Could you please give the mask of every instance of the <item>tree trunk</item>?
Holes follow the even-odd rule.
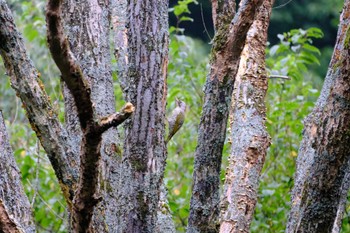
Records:
[[[247,32],[250,27],[259,8],[263,0],[243,1],[237,13],[235,11],[236,6],[234,1],[220,1],[212,0],[214,25],[216,30],[212,52],[211,68],[205,86],[205,97],[202,115],[199,127],[198,135],[198,144],[195,153],[195,161],[193,179],[193,187],[191,200],[189,221],[187,231],[188,233],[199,232],[217,232],[219,229],[219,194],[220,174],[222,151],[226,134],[226,128],[229,109],[231,102],[233,87],[239,64],[240,55],[244,45]]]
[[[312,112],[306,119],[304,125],[303,139],[299,151],[295,180],[295,184],[292,194],[292,208],[289,218],[286,232],[331,232],[341,217],[343,206],[346,191],[343,189],[348,189],[348,182],[344,179],[348,178],[350,158],[350,79],[350,5],[350,0],[345,0],[343,11],[340,18],[340,22],[336,44],[322,91],[315,107]]]
[[[166,81],[168,58],[168,1],[151,1],[135,0],[128,2],[127,36],[128,52],[128,78],[123,85],[124,94],[129,102],[134,103],[135,111],[132,118],[126,125],[123,159],[119,171],[120,176],[116,187],[118,194],[115,199],[118,204],[117,217],[118,225],[117,232],[154,232],[157,224],[157,213],[160,190],[164,173],[166,154],[164,139],[166,93]]]
[[[232,111],[230,115],[231,133],[231,151],[229,159],[229,164],[227,169],[222,201],[221,202],[221,221],[220,232],[248,232],[257,200],[257,192],[260,174],[265,160],[267,149],[270,144],[269,136],[266,130],[265,122],[266,118],[266,109],[264,99],[268,88],[267,75],[265,67],[265,48],[267,41],[267,31],[271,14],[272,4],[272,0],[265,0],[254,22],[248,32],[245,46],[242,52],[239,68],[235,82],[235,88],[232,98]]]
[[[32,233],[36,232],[30,204],[28,199],[23,189],[21,181],[21,175],[14,158],[13,152],[9,143],[9,139],[6,130],[2,113],[0,110],[0,232],[27,233]]]

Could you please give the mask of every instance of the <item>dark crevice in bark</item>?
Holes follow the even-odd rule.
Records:
[[[137,0],[128,2],[127,36],[128,42],[128,78],[124,84],[124,94],[127,100],[135,106],[135,112],[126,126],[123,159],[122,163],[117,201],[121,207],[118,211],[118,217],[120,215],[118,232],[153,232],[157,225],[157,214],[160,190],[164,173],[166,154],[164,138],[166,94],[166,81],[168,57],[168,2],[153,0],[148,1]]]

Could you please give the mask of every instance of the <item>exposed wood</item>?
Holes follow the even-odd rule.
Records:
[[[267,149],[270,144],[270,139],[265,127],[266,115],[265,98],[268,86],[268,81],[267,72],[265,66],[265,49],[267,41],[267,34],[272,6],[272,0],[265,0],[263,4],[260,8],[257,16],[248,32],[245,46],[241,54],[241,58],[239,68],[235,82],[235,87],[232,98],[232,109],[230,115],[230,123],[231,129],[230,134],[231,152],[228,160],[229,164],[226,170],[225,184],[221,203],[220,232],[224,233],[243,232],[248,233],[256,205],[260,174],[265,160]]]

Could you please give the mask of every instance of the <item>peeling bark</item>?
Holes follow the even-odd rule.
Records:
[[[260,174],[263,166],[270,141],[265,125],[266,117],[266,109],[264,99],[266,95],[268,86],[265,64],[265,48],[267,41],[267,34],[272,6],[272,0],[265,0],[254,22],[248,32],[245,46],[241,54],[241,58],[239,68],[235,82],[235,88],[232,98],[232,109],[230,115],[231,136],[230,141],[232,143],[228,167],[226,171],[226,175],[223,196],[221,203],[221,221],[220,232],[249,232],[250,226],[257,200],[257,192]]]
[[[33,219],[31,207],[28,199],[23,189],[21,181],[21,175],[14,158],[13,152],[10,146],[9,141],[4,122],[2,113],[0,110],[0,232],[12,232],[16,233],[18,232],[33,233],[36,231]]]
[[[346,192],[349,187],[349,183],[344,179],[348,178],[350,158],[350,79],[350,0],[345,0],[343,11],[340,18],[340,22],[336,44],[322,91],[320,96],[312,112],[306,119],[304,123],[303,139],[299,150],[295,180],[295,184],[292,194],[292,208],[289,218],[286,232],[306,232],[310,233],[315,232],[319,233],[336,231],[343,211],[344,200]]]
[[[202,115],[199,127],[198,143],[195,154],[195,161],[193,179],[193,189],[192,194],[189,220],[187,232],[217,232],[219,229],[219,180],[223,145],[225,140],[228,115],[235,79],[237,73],[241,52],[245,43],[246,35],[263,0],[243,1],[237,13],[235,13],[235,6],[234,1],[212,1],[213,8],[214,23],[216,30],[212,51],[211,69],[205,84],[205,97]]]

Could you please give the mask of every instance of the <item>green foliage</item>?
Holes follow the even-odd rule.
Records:
[[[271,58],[266,60],[267,66],[271,74],[289,75],[294,79],[303,79],[304,73],[308,71],[307,65],[320,64],[317,57],[320,53],[319,49],[312,45],[312,38],[321,38],[324,34],[317,28],[311,28],[307,30],[299,29],[294,29],[289,32],[281,34],[277,36],[280,40],[280,43],[273,46],[268,50],[268,56]]]
[[[267,50],[267,64],[270,74],[286,75],[292,78],[286,81],[270,79],[268,95],[266,99],[268,110],[267,127],[272,139],[272,144],[268,152],[265,165],[262,173],[259,191],[259,198],[252,226],[250,232],[284,232],[287,217],[290,206],[290,191],[293,185],[293,176],[295,168],[295,160],[302,135],[302,120],[310,111],[319,92],[312,86],[320,83],[319,79],[309,72],[309,67],[319,63],[318,57],[321,52],[312,44],[312,40],[322,37],[322,32],[316,28],[311,28],[307,30],[294,30],[277,36],[281,42]],[[168,157],[166,171],[164,180],[168,190],[169,205],[178,231],[184,233],[188,218],[194,160],[193,155],[196,147],[198,126],[203,102],[203,88],[206,77],[209,71],[208,47],[201,42],[182,35],[183,30],[178,26],[181,22],[193,20],[187,16],[190,12],[188,6],[193,3],[197,4],[197,0],[180,0],[170,11],[174,13],[177,19],[177,27],[170,27],[171,37],[169,56],[170,60],[168,71],[168,104],[167,109],[168,115],[175,106],[175,97],[185,101],[188,107],[184,125],[181,129],[168,144]],[[38,232],[65,232],[67,228],[67,216],[65,203],[52,168],[28,123],[21,105],[9,83],[9,78],[2,75],[0,89],[0,107],[4,112],[5,117],[15,155],[22,173],[25,190],[34,208],[35,221],[38,227]],[[19,3],[12,0],[11,3],[15,12],[17,24],[24,34],[31,57],[42,74],[42,79],[59,115],[63,120],[63,102],[59,82],[58,73],[46,47],[45,26],[43,15],[44,1],[40,0]],[[224,149],[224,165],[225,158],[228,154],[228,144]],[[120,88],[116,85],[117,97],[121,96]],[[348,230],[349,213],[344,228]],[[4,68],[0,66],[0,73],[5,74]],[[225,167],[223,164],[222,178],[223,180]]]
[[[177,23],[175,28],[175,26],[171,26],[169,30],[171,34],[173,32],[179,33],[183,33],[184,31],[184,29],[180,28],[179,25],[181,22],[188,21],[193,22],[193,19],[186,15],[191,13],[189,9],[189,5],[193,3],[196,4],[198,4],[199,3],[195,0],[178,0],[177,4],[172,8],[169,9],[169,12],[173,12],[176,17],[176,21]]]
[[[265,165],[262,173],[259,194],[259,200],[251,230],[253,232],[284,232],[290,204],[290,191],[293,185],[293,178],[298,147],[301,140],[301,134],[303,126],[302,121],[310,111],[319,93],[311,84],[317,79],[308,72],[308,67],[314,63],[318,63],[319,50],[312,45],[312,39],[322,37],[322,32],[315,28],[305,30],[294,30],[279,36],[281,42],[267,50],[267,61],[268,69],[271,74],[288,75],[292,80],[284,81],[274,79],[270,80],[268,95],[266,99],[268,108],[267,127],[272,139],[272,144],[267,156]],[[208,61],[206,53],[199,55],[201,45],[189,38],[184,36],[172,35],[170,49],[170,59],[168,81],[169,94],[168,96],[169,110],[173,108],[175,96],[184,99],[190,107],[187,113],[185,125],[168,145],[168,161],[165,178],[165,183],[169,190],[168,198],[178,232],[184,232],[187,222],[191,192],[191,183],[193,168],[193,154],[195,150],[197,135],[197,130],[200,117],[203,95],[202,90],[208,70]],[[227,145],[224,152],[223,171],[225,167],[225,158],[228,154]]]
[[[208,51],[205,51],[201,43],[183,35],[174,35],[171,37],[170,50],[170,62],[168,68],[168,103],[167,110],[168,116],[175,107],[175,97],[179,98],[187,104],[186,118],[182,128],[173,138],[168,144],[168,157],[165,178],[165,183],[169,190],[168,196],[170,209],[172,210],[174,218],[178,231],[184,232],[187,224],[187,220],[189,212],[189,202],[191,194],[191,185],[194,159],[193,154],[195,150],[199,120],[203,98],[203,94],[202,90],[208,70]]]

